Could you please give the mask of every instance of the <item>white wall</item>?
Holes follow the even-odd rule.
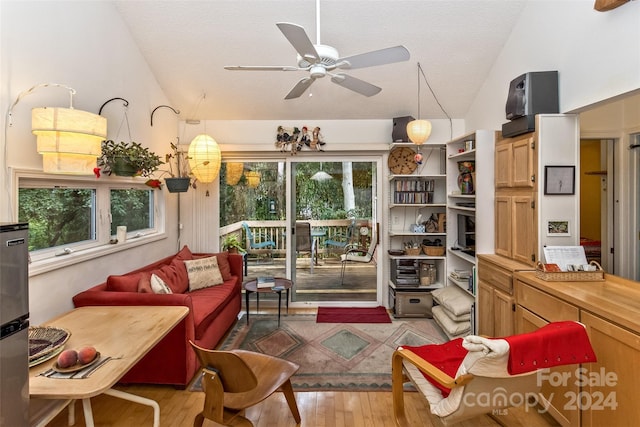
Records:
[[[593,10],[593,0],[575,1],[541,1],[528,2],[503,49],[465,119],[468,130],[488,128],[499,129],[506,120],[504,108],[510,81],[519,75],[531,71],[557,70],[559,74],[559,92],[560,112],[565,113],[602,100],[640,88],[640,2],[630,2],[616,9],[604,13]]]
[[[7,180],[7,167],[18,168],[41,169],[41,158],[35,148],[35,137],[31,132],[31,108],[43,106],[69,107],[69,94],[65,89],[50,87],[38,89],[21,100],[13,110],[13,126],[5,128],[5,113],[20,93],[40,83],[58,83],[72,87],[78,92],[73,101],[75,108],[96,113],[104,102],[114,97],[122,97],[129,101],[128,115],[132,139],[147,146],[161,155],[169,151],[169,141],[176,139],[177,117],[169,109],[159,109],[154,116],[154,126],[150,127],[150,113],[156,106],[169,103],[112,4],[100,2],[58,1],[54,2],[4,1],[0,2],[1,59],[0,64],[0,106],[2,110],[2,136],[0,153],[3,172],[0,177],[0,221],[14,221],[12,191]],[[160,258],[176,251],[176,232],[173,227],[167,226],[169,237],[153,244],[141,246],[58,270],[30,277],[30,300],[31,322],[36,324],[72,308],[72,296],[81,290],[104,281],[108,274],[122,273]],[[102,114],[108,121],[108,138],[122,140],[130,138],[125,124],[118,133],[124,115],[123,102],[114,100],[105,107]],[[176,198],[167,194],[168,224],[175,222]]]

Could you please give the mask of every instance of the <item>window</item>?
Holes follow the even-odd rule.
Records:
[[[90,177],[59,176],[40,173],[17,173],[18,187],[18,221],[29,222],[29,249],[34,261],[81,250],[104,247],[114,250],[110,243],[116,233],[117,226],[127,226],[128,242],[135,238],[158,234],[164,231],[164,226],[158,221],[159,203],[162,192],[137,182],[132,183],[130,179],[117,179],[100,180]]]

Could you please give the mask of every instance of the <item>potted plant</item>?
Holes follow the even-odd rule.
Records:
[[[180,150],[177,145],[171,142],[171,153],[166,154],[165,159],[165,163],[169,165],[169,170],[164,172],[169,174],[170,178],[165,178],[165,182],[167,186],[168,191],[172,193],[179,192],[186,192],[191,184],[191,180],[188,162],[188,158],[185,152]]]
[[[140,176],[149,177],[163,163],[158,155],[152,152],[147,148],[136,142],[119,142],[117,143],[112,140],[106,140],[102,142],[102,151],[101,155],[98,159],[98,165],[104,173],[111,175],[112,173],[119,176]]]
[[[224,237],[223,243],[223,250],[227,250],[231,253],[245,252],[245,250],[241,243],[238,234],[229,234]]]

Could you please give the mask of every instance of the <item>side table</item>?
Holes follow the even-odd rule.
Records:
[[[289,300],[289,296],[292,285],[292,281],[284,278],[274,278],[276,290],[272,287],[260,288],[257,287],[257,279],[249,281],[244,284],[247,320],[247,325],[249,322],[249,297],[251,293],[256,293],[256,299],[257,311],[259,311],[259,297],[260,293],[278,293],[278,327],[280,326],[281,308],[281,303],[282,291],[286,291],[286,303],[287,313],[288,315]]]

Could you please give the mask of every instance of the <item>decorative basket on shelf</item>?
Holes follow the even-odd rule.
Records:
[[[421,250],[418,246],[418,248],[410,248],[408,247],[404,249],[405,255],[414,256],[416,256],[420,254]]]
[[[445,252],[445,247],[443,246],[434,246],[422,245],[422,249],[424,253],[425,254],[429,256],[443,256]]]
[[[590,264],[596,266],[596,271],[570,271],[550,272],[544,271],[544,265],[540,262],[537,263],[535,274],[537,278],[547,281],[604,281],[604,272],[599,263],[595,261],[591,261]]]

